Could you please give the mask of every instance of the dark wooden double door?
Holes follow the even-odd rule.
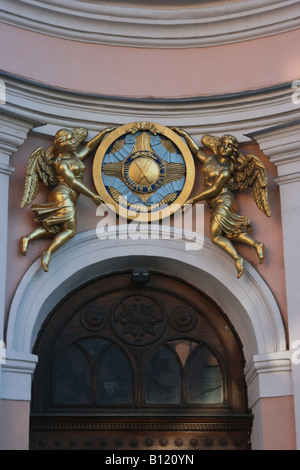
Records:
[[[180,450],[193,449],[249,449],[252,419],[247,406],[242,347],[224,312],[201,292],[183,281],[152,272],[147,283],[133,283],[130,271],[100,278],[71,293],[49,316],[40,333],[34,350],[39,359],[33,382],[30,442],[30,448],[34,450],[48,450],[71,449],[75,450],[116,449]]]

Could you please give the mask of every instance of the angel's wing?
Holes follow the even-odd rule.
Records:
[[[218,149],[221,139],[220,137],[217,137],[213,135],[204,134],[201,140],[201,141],[203,145],[211,150],[212,150],[215,155],[218,153]]]
[[[251,188],[251,195],[258,208],[264,212],[268,216],[272,215],[268,199],[267,184],[267,173],[265,167],[258,157],[252,154],[245,155],[239,153],[233,172],[233,176],[230,181],[229,184],[230,189],[237,190],[243,190],[249,187]]]
[[[26,168],[26,174],[24,192],[20,207],[23,208],[32,202],[38,193],[40,180],[48,186],[52,186],[57,184],[58,180],[53,168],[50,164],[52,153],[52,148],[46,151],[43,147],[39,147],[31,154],[28,160]]]

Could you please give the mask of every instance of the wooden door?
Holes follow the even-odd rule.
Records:
[[[183,281],[151,272],[150,281],[144,284],[133,283],[130,272],[103,277],[82,287],[67,297],[51,314],[42,328],[34,349],[39,359],[33,383],[30,448],[38,450],[73,449],[159,449],[190,449],[249,449],[252,418],[247,407],[246,391],[243,370],[244,364],[241,345],[225,314],[205,295]]]

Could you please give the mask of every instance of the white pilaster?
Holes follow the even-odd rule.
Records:
[[[5,311],[6,272],[7,266],[7,240],[8,218],[9,184],[9,176],[13,173],[14,168],[10,166],[10,158],[24,142],[30,129],[31,129],[37,124],[24,118],[19,117],[5,110],[5,105],[3,104],[0,109],[1,110],[0,121],[0,205],[0,244],[1,248],[0,253],[0,391],[1,389],[1,377],[6,359],[4,331]]]
[[[284,254],[287,300],[289,342],[292,361],[292,371],[294,398],[297,440],[297,448],[300,449],[300,367],[297,350],[299,350],[300,340],[300,290],[299,286],[300,274],[300,249],[299,249],[300,237],[300,122],[292,122],[291,123],[262,131],[253,136],[273,164],[275,164],[278,170],[278,177],[276,181],[280,188],[281,208]]]

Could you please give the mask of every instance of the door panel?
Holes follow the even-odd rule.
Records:
[[[247,408],[246,391],[243,373],[244,364],[241,345],[225,314],[204,294],[180,280],[154,273],[147,284],[133,284],[130,273],[120,273],[96,280],[72,293],[50,314],[41,331],[34,350],[39,358],[33,384],[31,423],[31,449],[77,448],[82,449],[148,448],[157,449],[229,448],[248,449],[252,418]]]

